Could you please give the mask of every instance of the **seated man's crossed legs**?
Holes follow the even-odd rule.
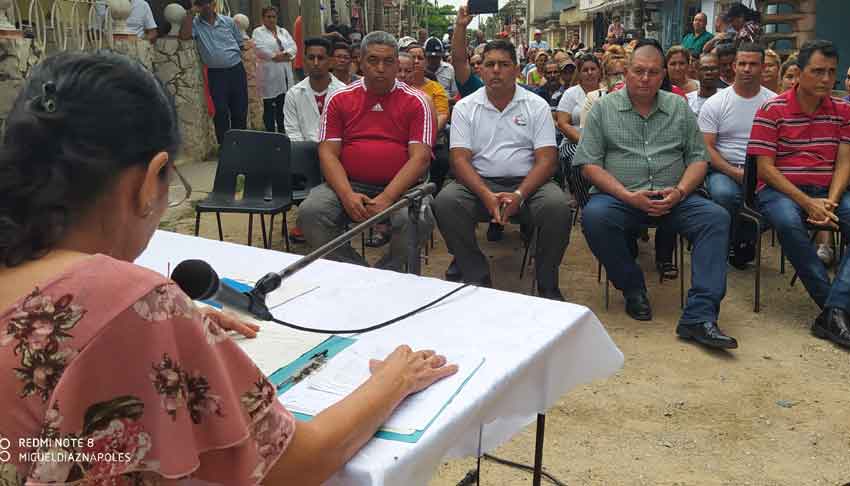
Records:
[[[433,203],[435,216],[450,253],[454,255],[465,282],[489,286],[491,282],[490,270],[488,260],[481,251],[475,233],[476,222],[491,221],[491,215],[476,194],[457,181],[452,181],[443,188]],[[569,242],[572,211],[569,202],[569,195],[552,182],[547,182],[529,196],[517,214],[520,223],[532,225],[540,230],[536,248],[535,265],[539,295],[557,299],[559,267]],[[514,192],[524,178],[505,178],[501,179],[483,179],[492,192]]]
[[[717,327],[720,305],[726,290],[726,251],[729,235],[729,216],[721,207],[698,195],[692,195],[673,207],[669,214],[658,218],[658,224],[685,236],[693,245],[691,261],[692,285],[688,293],[686,304],[676,331],[683,338],[692,338],[705,345],[722,348],[735,348],[738,344],[733,338],[723,335]],[[582,221],[584,233],[592,252],[606,268],[606,273],[616,288],[622,291],[626,301],[626,311],[636,320],[652,320],[652,312],[647,296],[644,275],[627,248],[627,237],[653,221],[646,213],[607,194],[594,194],[585,207]]]
[[[816,248],[811,239],[809,231],[805,223],[808,214],[789,197],[767,186],[758,195],[760,209],[767,220],[774,228],[784,251],[810,296],[823,311],[813,324],[812,331],[820,337],[828,337],[840,345],[850,348],[850,278],[850,264],[846,253],[840,263],[834,280],[830,281],[827,269],[818,257]],[[850,233],[850,194],[844,193],[837,207],[833,211],[838,218],[841,231],[846,238]],[[826,198],[828,194],[827,188],[801,187],[802,191],[814,198]]]
[[[328,184],[324,183],[312,189],[306,200],[299,207],[297,224],[302,230],[306,240],[314,249],[332,240],[344,232],[347,226],[353,222],[340,199]],[[391,230],[393,234],[387,251],[375,265],[376,268],[398,271],[403,271],[407,261],[409,240],[407,234],[409,220],[407,208],[392,213],[389,219]],[[367,266],[367,261],[349,243],[332,252],[328,258],[339,261]],[[418,228],[420,245],[427,239],[435,225],[429,204],[425,204],[420,216]],[[383,187],[352,182],[352,187],[356,193],[364,194],[369,197],[375,197],[382,192]]]

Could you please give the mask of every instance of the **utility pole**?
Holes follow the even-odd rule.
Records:
[[[320,36],[323,32],[323,27],[321,24],[321,14],[319,0],[301,0],[301,10],[303,35],[305,39],[312,37]]]

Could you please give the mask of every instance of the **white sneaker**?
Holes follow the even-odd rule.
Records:
[[[820,260],[827,266],[832,265],[834,258],[834,251],[830,245],[820,244],[817,249],[817,255]]]

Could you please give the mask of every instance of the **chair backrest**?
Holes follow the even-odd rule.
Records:
[[[751,209],[756,209],[755,198],[755,193],[757,182],[758,169],[757,162],[757,157],[752,155],[747,155],[745,165],[743,185],[744,185],[744,205]]]
[[[228,196],[235,194],[237,177],[242,174],[245,178],[244,198],[253,197],[286,196],[291,195],[292,188],[290,170],[290,142],[287,136],[278,133],[246,130],[229,130],[225,135],[220,151],[219,162],[214,180],[213,193]]]
[[[290,159],[292,177],[295,181],[295,185],[296,189],[302,189],[307,191],[321,184],[322,178],[318,153],[318,144],[315,142],[305,142],[292,142]],[[301,185],[305,187],[298,187]]]

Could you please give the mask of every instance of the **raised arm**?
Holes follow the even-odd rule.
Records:
[[[452,64],[455,74],[455,81],[458,86],[465,84],[471,75],[471,71],[467,57],[466,42],[466,36],[467,28],[473,17],[469,13],[467,5],[464,5],[459,7],[454,30],[451,41],[451,54]]]
[[[187,13],[183,19],[181,25],[178,35],[179,39],[184,40],[191,40],[193,37],[193,21],[195,17],[199,12],[199,8],[197,5],[193,5],[191,9]]]

